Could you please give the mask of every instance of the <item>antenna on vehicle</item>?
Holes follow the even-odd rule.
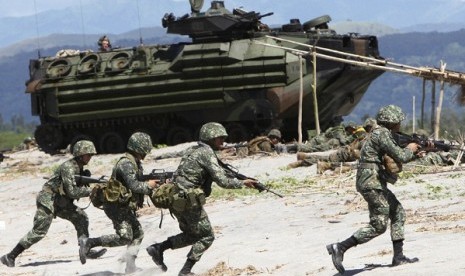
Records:
[[[35,17],[36,23],[37,40],[37,48],[38,58],[41,58],[40,49],[40,38],[39,34],[38,19],[38,15],[36,3],[36,0],[34,0]]]
[[[140,45],[143,45],[143,42],[141,30],[141,26],[140,13],[139,4],[139,0],[135,1],[137,2],[137,7],[138,17],[139,29]]]
[[[86,41],[85,28],[83,15],[82,2],[83,1],[79,0],[80,9],[81,19],[82,30],[83,42],[83,46],[86,47]]]

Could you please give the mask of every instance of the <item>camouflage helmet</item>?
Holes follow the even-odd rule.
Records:
[[[208,141],[214,138],[221,137],[227,137],[228,135],[226,130],[222,124],[214,122],[210,122],[205,124],[201,127],[199,135],[199,139],[202,141]]]
[[[147,134],[143,132],[137,132],[132,134],[128,141],[127,148],[127,149],[139,154],[143,155],[147,155],[151,151],[153,147],[151,139],[151,137]]]
[[[370,117],[366,119],[363,125],[364,128],[370,127],[372,128],[376,126],[377,125],[376,121],[377,120],[371,117]]]
[[[399,123],[405,119],[405,116],[400,107],[395,105],[387,105],[389,106],[382,107],[379,111],[376,117],[377,123],[390,123],[395,124]]]
[[[97,154],[95,147],[92,141],[86,140],[81,140],[77,142],[76,142],[73,148],[72,154],[76,157],[81,156],[86,154],[90,154],[92,155]]]
[[[279,139],[281,139],[282,135],[281,137],[281,133],[280,130],[276,129],[271,129],[268,134],[268,137],[275,137]]]

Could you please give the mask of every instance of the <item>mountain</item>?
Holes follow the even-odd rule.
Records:
[[[190,7],[187,0],[104,0],[100,1],[88,0],[80,1],[65,1],[33,15],[21,16],[0,16],[0,48],[28,39],[37,40],[38,37],[45,37],[51,34],[76,34],[81,36],[80,47],[86,46],[90,43],[87,34],[119,34],[141,28],[161,26],[161,19],[166,12],[172,12],[178,17],[190,12]],[[332,0],[328,1],[314,0],[275,1],[261,0],[251,1],[239,0],[225,0],[225,7],[231,9],[242,6],[247,10],[264,13],[275,12],[272,16],[263,18],[264,23],[270,24],[285,24],[292,18],[298,18],[303,22],[327,14],[331,16],[333,24],[344,22],[366,22],[370,24],[379,24],[391,27],[399,32],[428,31],[453,31],[465,27],[465,1],[459,0],[402,0],[380,1],[352,0]],[[22,1],[11,1],[7,4],[12,11],[17,4],[17,14],[22,9],[26,9]],[[40,1],[36,3],[38,10],[49,1]],[[205,2],[202,10],[206,10],[210,5],[210,0]]]

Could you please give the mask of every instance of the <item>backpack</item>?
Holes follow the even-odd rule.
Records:
[[[155,207],[160,208],[167,209],[171,207],[173,203],[173,198],[177,190],[174,184],[169,182],[163,184],[152,191],[150,198]]]
[[[104,203],[111,203],[124,204],[128,203],[132,196],[132,192],[128,189],[119,181],[112,177],[111,177],[106,184],[100,185],[95,185],[90,194],[90,199],[93,206],[98,208],[102,207]]]

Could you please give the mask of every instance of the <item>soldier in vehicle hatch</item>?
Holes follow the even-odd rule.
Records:
[[[176,171],[174,178],[174,183],[177,193],[173,198],[178,198],[173,201],[170,211],[177,219],[182,232],[174,236],[169,237],[164,241],[147,247],[147,251],[154,261],[164,272],[168,269],[164,261],[164,251],[168,249],[177,249],[192,245],[191,249],[187,255],[187,259],[178,276],[195,275],[191,271],[192,267],[200,260],[203,254],[212,244],[215,238],[213,229],[203,206],[206,197],[210,195],[213,181],[223,188],[234,189],[240,189],[244,186],[253,188],[257,181],[250,179],[240,180],[231,176],[226,174],[225,170],[222,166],[215,152],[222,146],[227,135],[226,129],[219,123],[211,122],[203,125],[200,130],[200,141],[195,145],[188,149],[182,159]],[[189,198],[189,205],[184,198]]]
[[[400,123],[404,120],[405,116],[400,107],[393,105],[389,105],[380,109],[376,118],[378,126],[374,128],[362,147],[356,178],[356,189],[363,197],[368,205],[370,221],[368,225],[362,227],[347,239],[341,242],[327,245],[327,251],[332,256],[332,260],[335,267],[342,275],[345,271],[342,262],[344,258],[344,253],[350,248],[367,242],[387,231],[388,221],[390,221],[391,238],[394,252],[391,265],[395,266],[410,263],[417,262],[419,258],[408,258],[403,253],[405,213],[404,209],[396,197],[387,187],[387,183],[394,183],[396,178],[390,175],[390,172],[382,165],[384,156],[387,156],[399,164],[407,162],[413,159],[420,146],[415,143],[410,143],[404,148],[399,146],[393,137],[392,132],[398,132],[400,127]]]
[[[99,51],[103,52],[110,51],[112,50],[112,46],[109,39],[106,35],[102,36],[101,36],[98,41]]]
[[[138,176],[143,174],[143,170],[141,162],[152,149],[153,145],[149,135],[142,132],[137,132],[132,134],[128,141],[126,154],[118,160],[114,167],[110,181],[119,181],[117,190],[119,200],[112,202],[103,202],[103,208],[105,213],[112,221],[116,234],[105,235],[95,238],[83,237],[79,239],[80,249],[79,251],[81,263],[85,265],[87,253],[92,248],[98,246],[110,247],[127,246],[127,250],[125,256],[126,266],[125,273],[132,273],[136,271],[135,260],[144,235],[142,227],[136,216],[136,210],[142,206],[144,201],[144,195],[149,195],[156,186],[158,181],[153,179],[146,181],[139,181]]]
[[[60,165],[55,171],[53,175],[43,186],[42,190],[38,193],[36,201],[37,209],[33,222],[33,227],[18,243],[9,254],[3,255],[0,259],[3,264],[9,267],[14,267],[16,258],[24,251],[45,237],[54,218],[58,217],[70,221],[76,229],[78,238],[89,236],[88,228],[89,222],[87,215],[84,210],[73,204],[73,200],[89,196],[91,191],[91,187],[82,186],[78,186],[75,180],[75,175],[85,175],[83,168],[91,160],[92,156],[96,154],[96,150],[92,141],[82,140],[76,143],[73,148],[73,158]],[[87,252],[87,258],[97,258],[103,255],[107,249],[102,249],[98,251],[91,251]]]

